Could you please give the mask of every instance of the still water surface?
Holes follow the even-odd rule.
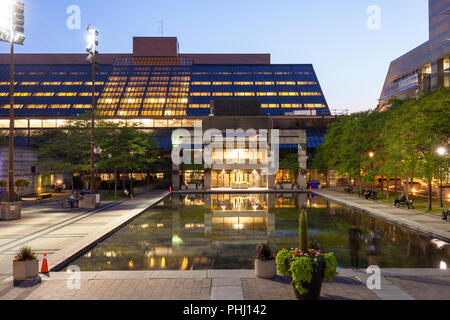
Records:
[[[341,205],[331,202],[319,197],[311,197],[304,194],[222,194],[194,195],[170,196],[154,206],[110,237],[70,264],[79,266],[82,271],[115,270],[164,270],[239,269],[251,269],[254,265],[255,247],[261,243],[268,243],[274,252],[284,248],[298,248],[299,213],[302,209],[306,210],[308,218],[309,240],[319,243],[322,250],[335,252],[340,267],[347,268],[352,266],[362,268],[372,265],[383,267],[414,268],[432,267],[438,268],[442,262],[450,265],[450,245],[425,237],[401,227],[376,219]]]

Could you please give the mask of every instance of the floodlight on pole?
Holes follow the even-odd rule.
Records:
[[[438,155],[442,156],[446,154],[447,152],[446,148],[444,147],[440,147],[435,151],[439,154]]]
[[[98,55],[96,48],[98,46],[98,42],[97,38],[99,34],[98,30],[91,28],[91,25],[89,24],[86,30],[88,31],[86,38],[87,45],[86,46],[86,50],[89,54],[86,59],[92,66],[91,70],[92,76],[92,97],[91,120],[91,145],[90,168],[90,174],[91,178],[90,187],[91,194],[95,193],[94,175],[95,167],[95,155],[98,151],[95,145],[95,110],[96,112],[95,74],[97,67],[96,59],[96,55]]]

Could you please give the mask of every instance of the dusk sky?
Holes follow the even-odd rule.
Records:
[[[17,46],[17,52],[36,53],[83,53],[85,29],[89,23],[100,30],[99,49],[100,53],[131,53],[133,36],[160,36],[158,20],[164,20],[164,36],[178,36],[181,53],[271,53],[272,63],[313,63],[329,105],[331,109],[348,109],[352,112],[374,108],[377,103],[390,61],[428,40],[428,0],[321,0],[317,1],[297,0],[268,1],[264,0],[170,0],[166,1],[136,0],[26,0],[26,43],[24,47]],[[65,12],[70,5],[78,5],[81,10],[81,29],[69,29],[65,24],[70,15]],[[373,30],[367,27],[367,8],[374,5],[381,9],[381,28]],[[0,42],[0,53],[9,53],[8,44]]]

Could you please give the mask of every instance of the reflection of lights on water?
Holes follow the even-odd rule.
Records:
[[[142,223],[141,228],[145,229],[149,227],[149,224],[143,224]]]
[[[104,256],[109,257],[114,257],[114,259],[117,255],[117,253],[113,251],[106,251],[108,252],[104,252]]]
[[[243,224],[234,224],[233,228],[234,226],[234,229],[243,229],[244,225],[243,227]]]
[[[165,257],[162,257],[161,262],[161,266],[160,264],[161,268],[165,269],[166,268],[166,264]]]
[[[183,241],[177,234],[174,234],[172,240],[172,244],[173,246],[180,245],[184,242]]]
[[[182,263],[181,268],[180,266],[180,270],[186,270],[186,269],[188,265],[188,258],[186,257],[184,257]]]
[[[256,211],[258,207],[257,205],[253,205],[253,210]]]
[[[87,258],[91,258],[92,254],[93,253],[89,252],[85,254],[84,257]]]
[[[440,263],[440,269],[447,269],[447,265],[446,262],[442,261]]]
[[[110,265],[111,263],[111,261],[107,261],[107,264]]]
[[[164,226],[164,224],[160,223],[158,223],[157,226],[157,228],[163,228]]]
[[[225,211],[226,207],[224,204],[222,207],[221,205],[222,210]]]
[[[416,193],[417,191],[414,187],[412,190],[413,193]]]
[[[129,267],[132,268],[134,267],[134,264],[132,260],[130,260],[128,264]]]
[[[432,239],[434,240],[431,240],[431,244],[432,243],[439,249],[440,249],[445,246],[449,244],[449,243],[446,242],[441,240],[436,239]]]
[[[155,264],[154,258],[152,256],[150,259],[150,267],[153,268]]]

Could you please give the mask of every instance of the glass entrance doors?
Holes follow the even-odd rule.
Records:
[[[260,170],[227,170],[217,171],[213,170],[211,174],[212,184],[212,188],[216,188],[243,189],[243,190],[253,188],[267,188],[267,176],[261,174]]]

